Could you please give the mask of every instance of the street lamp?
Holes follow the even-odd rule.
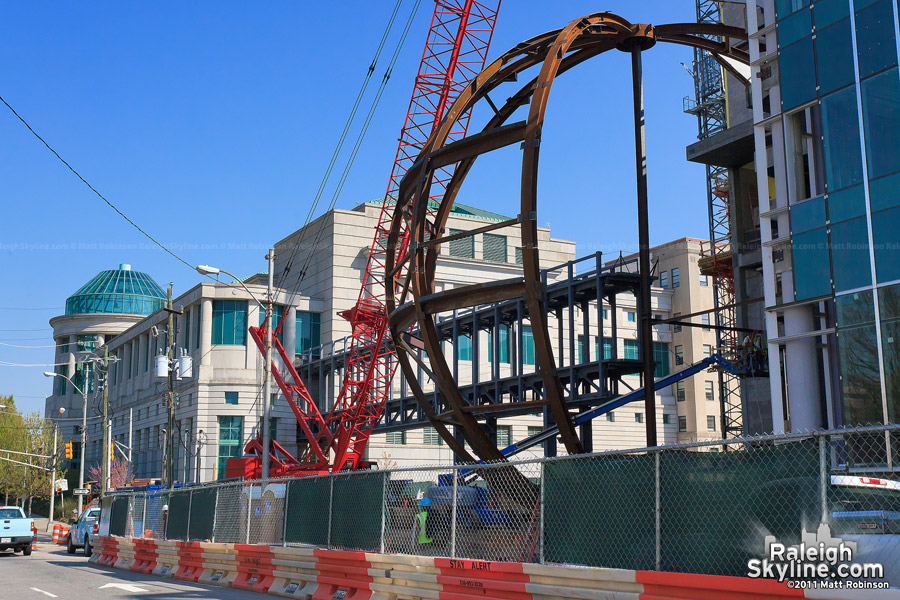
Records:
[[[49,377],[61,377],[68,381],[73,387],[77,391],[83,396],[83,410],[81,440],[80,459],[79,472],[79,488],[83,490],[84,484],[85,450],[86,442],[86,431],[87,393],[83,391],[67,376],[53,372],[43,372],[44,376]],[[78,495],[78,515],[81,516],[83,505],[83,496]]]
[[[265,305],[249,290],[242,280],[226,270],[204,265],[197,266],[196,270],[202,275],[216,275],[223,273],[235,279],[252,298],[266,311],[266,358],[264,370],[264,382],[263,449],[261,459],[261,475],[263,480],[267,480],[269,476],[269,465],[271,389],[272,339],[273,291],[274,283],[273,277],[275,253],[274,249],[270,249],[266,257],[268,261],[268,274],[267,301]]]

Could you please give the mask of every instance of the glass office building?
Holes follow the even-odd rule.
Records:
[[[798,431],[823,427],[900,421],[900,80],[898,36],[898,0],[766,0],[747,13],[752,65],[751,90],[759,218],[774,429]]]

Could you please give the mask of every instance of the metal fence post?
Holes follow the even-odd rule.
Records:
[[[546,485],[545,470],[546,463],[540,462],[540,521],[539,526],[540,528],[539,561],[542,565],[545,561],[545,515],[544,511],[545,507],[545,489]]]
[[[450,558],[456,558],[456,547],[457,525],[457,516],[458,504],[457,500],[458,488],[458,468],[454,468],[453,472],[452,493],[451,526],[450,545]]]
[[[329,490],[328,523],[327,536],[326,547],[331,549],[331,532],[332,528],[333,508],[333,491],[334,475],[329,475]]]
[[[191,537],[190,536],[190,525],[192,506],[192,502],[193,490],[188,492],[189,496],[189,502],[187,518],[186,530],[185,537],[185,541],[190,541]]]
[[[383,479],[383,486],[381,510],[381,523],[380,546],[380,553],[385,554],[385,540],[386,518],[386,505],[388,497],[388,481],[390,477],[390,473],[389,471]]]
[[[246,521],[245,543],[248,544],[250,543],[250,532],[252,513],[252,491],[253,487],[251,483],[248,487],[247,520]]]
[[[147,530],[146,516],[147,512],[147,507],[149,496],[149,492],[144,492],[144,501],[143,505],[141,523],[142,525],[141,538],[144,538],[145,531]]]
[[[828,482],[826,460],[826,440],[824,435],[818,435],[820,482],[820,499],[822,511],[821,518],[821,523],[828,523],[828,515],[827,492]]]
[[[287,545],[287,536],[288,510],[290,482],[286,480],[285,484],[285,490],[283,512],[283,546],[286,547]]]
[[[216,497],[214,507],[213,517],[213,521],[211,533],[211,542],[215,542],[215,533],[216,529],[217,517],[219,509],[219,493],[222,488],[216,488]]]
[[[655,459],[655,551],[655,567],[657,571],[661,570],[661,498],[660,457],[661,451],[657,449],[654,453]]]

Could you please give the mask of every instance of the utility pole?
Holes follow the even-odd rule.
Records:
[[[275,251],[271,247],[266,257],[268,261],[268,279],[266,313],[266,358],[264,370],[264,396],[263,429],[262,472],[262,479],[266,481],[269,477],[270,420],[271,406],[271,380],[272,344],[273,337],[272,326],[274,291],[274,267]]]
[[[168,373],[167,412],[168,416],[167,433],[164,452],[164,465],[163,484],[171,487],[174,483],[174,450],[175,438],[174,434],[175,412],[174,375],[173,362],[175,358],[175,313],[173,303],[173,283],[169,284],[167,296],[167,309],[168,313],[167,328],[167,339]]]
[[[47,528],[47,532],[51,531],[52,523],[54,519],[55,497],[56,488],[55,488],[58,458],[57,452],[58,432],[58,423],[54,423],[53,440],[53,449],[51,461],[50,494],[50,499],[49,518]]]
[[[83,390],[88,389],[87,382],[87,376],[82,383],[83,409],[81,432],[81,440],[79,472],[79,488],[84,488],[85,451],[87,436],[86,420],[87,406],[87,392]],[[83,509],[83,500],[84,496],[78,495],[78,517],[80,517]],[[85,368],[85,373],[88,371]]]
[[[103,436],[102,443],[103,457],[101,461],[101,495],[108,492],[111,465],[110,462],[110,436],[108,418],[108,392],[109,382],[109,361],[108,344],[104,343],[103,366],[102,407],[102,416]]]

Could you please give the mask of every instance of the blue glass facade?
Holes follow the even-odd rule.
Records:
[[[166,300],[166,293],[148,274],[131,270],[129,265],[120,265],[119,269],[102,271],[66,300],[66,315],[93,313],[108,313],[148,315],[162,308]]]

